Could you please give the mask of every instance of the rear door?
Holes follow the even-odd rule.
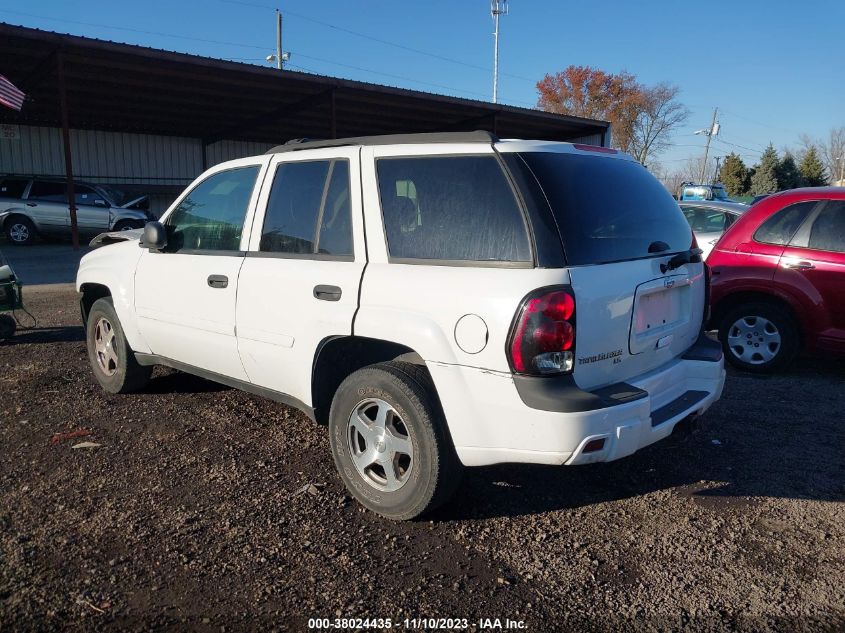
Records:
[[[163,220],[168,236],[168,246],[162,251],[144,251],[135,270],[135,302],[139,330],[153,353],[190,366],[241,380],[247,379],[238,354],[235,332],[235,307],[239,276],[258,189],[269,159],[260,157],[229,162],[208,174],[185,193]]]
[[[806,317],[817,320],[818,344],[822,351],[845,351],[845,200],[831,200],[819,204],[783,251],[775,277],[775,283],[799,289],[806,302]]]
[[[313,151],[280,153],[273,157],[261,192],[248,250],[240,275],[236,315],[238,347],[246,373],[252,383],[310,402],[312,362],[323,339],[351,335],[353,318],[358,305],[359,284],[367,258],[363,227],[358,147],[345,147]]]
[[[69,209],[67,202],[66,184],[64,182],[40,180],[35,180],[30,189],[26,202],[30,214],[40,229],[45,232],[65,232],[70,228]]]
[[[674,360],[692,345],[699,335],[703,316],[705,284],[703,263],[679,263],[688,258],[693,236],[682,211],[662,185],[639,164],[627,158],[604,155],[594,150],[578,152],[535,152],[522,155],[540,183],[548,199],[560,231],[576,301],[576,333],[574,378],[580,387],[588,389],[630,379]],[[679,258],[674,268],[666,266],[677,254]]]

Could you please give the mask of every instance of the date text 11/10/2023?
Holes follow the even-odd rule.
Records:
[[[381,630],[395,628],[407,630],[455,631],[466,630],[472,626],[478,630],[526,630],[526,623],[522,620],[503,618],[480,618],[476,621],[471,622],[469,618],[434,618],[422,617],[406,618],[398,620],[389,618],[356,618],[341,617],[337,618],[308,618],[308,628],[312,630],[348,629],[371,629]]]

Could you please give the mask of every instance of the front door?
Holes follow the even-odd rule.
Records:
[[[821,351],[845,351],[845,200],[830,200],[820,204],[797,233],[783,252],[775,281],[802,288],[804,295],[810,298],[811,305],[807,306],[809,315],[818,314],[815,329],[818,333],[818,345]]]
[[[316,350],[325,338],[351,335],[353,317],[358,305],[358,290],[366,258],[363,228],[359,166],[359,148],[332,148],[316,152],[303,159],[294,152],[280,154],[273,158],[261,195],[256,216],[248,251],[240,274],[236,316],[239,348],[245,371],[253,383],[311,403],[311,370]]]
[[[257,185],[268,160],[259,158],[243,160],[212,173],[191,188],[162,220],[167,232],[168,244],[162,251],[144,251],[140,259],[135,274],[135,302],[140,332],[154,354],[224,376],[247,380],[238,355],[235,333],[235,306],[239,272],[244,260],[243,249],[248,240],[248,231],[257,196]]]
[[[110,214],[109,203],[92,187],[85,185],[75,185],[75,198],[77,210],[77,225],[80,232],[90,234],[108,231],[110,227]]]

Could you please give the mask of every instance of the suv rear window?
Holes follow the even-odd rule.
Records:
[[[19,179],[8,178],[0,180],[0,197],[21,199],[29,181],[25,179]]]
[[[402,259],[490,262],[531,262],[531,252],[524,217],[504,172],[495,156],[435,156],[437,157],[383,158],[377,161],[379,191],[390,257]]]
[[[545,192],[558,225],[568,265],[586,265],[653,257],[648,248],[654,242],[663,242],[670,247],[658,254],[663,255],[689,250],[692,242],[691,229],[677,203],[663,186],[641,165],[634,161],[576,154],[545,152],[521,153]]]

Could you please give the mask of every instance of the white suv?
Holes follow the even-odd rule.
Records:
[[[684,215],[667,191],[632,157],[606,148],[539,141],[503,141],[482,132],[375,137],[285,144],[263,155],[219,164],[199,177],[161,218],[139,231],[109,234],[94,241],[112,244],[84,256],[77,276],[93,373],[105,389],[116,394],[143,389],[155,364],[169,366],[293,405],[328,427],[334,459],[345,485],[363,505],[393,520],[414,518],[447,499],[459,481],[460,467],[512,462],[570,465],[619,459],[670,434],[680,419],[705,411],[720,395],[725,377],[719,344],[702,335],[708,277]]]

